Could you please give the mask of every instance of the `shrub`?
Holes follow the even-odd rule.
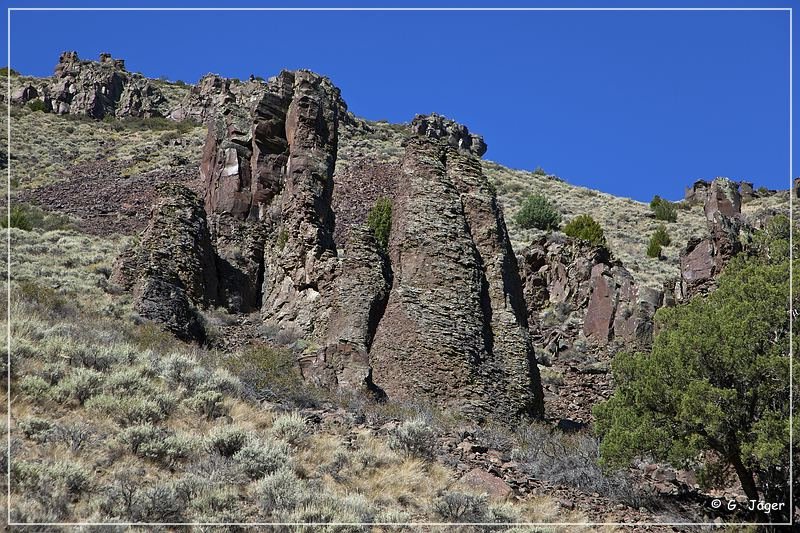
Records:
[[[19,421],[18,426],[25,437],[38,443],[43,443],[48,441],[54,433],[54,427],[53,423],[47,420],[34,417],[29,417]]]
[[[279,250],[283,250],[285,246],[288,241],[288,236],[289,238],[288,231],[282,227],[279,231],[276,240],[276,246]]]
[[[219,427],[211,434],[208,440],[209,448],[223,456],[229,458],[233,456],[243,448],[251,439],[246,432],[236,427]]]
[[[578,239],[586,241],[596,246],[605,246],[606,242],[602,228],[589,214],[584,214],[576,217],[569,222],[564,228],[564,233],[569,236]]]
[[[545,176],[548,174],[547,173],[541,166],[537,166],[532,172],[532,174],[539,176]]]
[[[515,217],[515,222],[521,227],[527,229],[536,228],[542,230],[554,230],[558,229],[561,219],[561,215],[549,201],[544,196],[535,194],[528,197],[523,203],[519,211]]]
[[[475,495],[452,491],[446,491],[433,502],[433,512],[444,521],[451,522],[479,522],[483,521],[488,511],[487,499],[485,495]]]
[[[54,395],[56,399],[62,402],[72,399],[82,405],[89,399],[99,393],[103,382],[103,377],[101,373],[91,369],[83,368],[75,368],[66,378],[62,380],[54,390]]]
[[[653,258],[660,258],[662,251],[662,246],[655,237],[655,234],[650,240],[646,252],[647,256]]]
[[[10,215],[10,227],[21,229],[27,231],[34,229],[40,229],[46,231],[65,229],[70,229],[72,225],[68,216],[51,213],[32,205],[25,203],[14,203],[11,208]],[[8,211],[4,210],[0,216],[0,226],[4,228],[9,227]]]
[[[10,69],[6,66],[7,67],[1,67],[0,70],[0,77],[6,77],[10,74],[12,76],[19,76],[19,72],[14,69]]]
[[[28,106],[31,111],[38,112],[44,112],[45,110],[45,105],[43,101],[41,100],[36,99],[31,101],[27,104]]]
[[[61,483],[70,494],[79,494],[89,488],[91,476],[79,465],[74,463],[64,462],[58,462],[47,469],[47,474],[56,481]]]
[[[85,406],[89,409],[96,411],[111,417],[114,421],[123,426],[131,426],[158,422],[164,419],[169,413],[171,401],[164,401],[160,402],[134,396],[115,397],[107,394],[102,394],[88,400]]]
[[[650,203],[650,207],[654,214],[657,220],[672,222],[677,222],[677,209],[675,204],[656,195]]]
[[[10,215],[3,216],[0,219],[0,224],[3,228],[10,227],[20,229],[25,231],[29,231],[33,229],[33,227],[27,216],[25,211],[21,205],[13,205],[10,211]]]
[[[205,416],[208,421],[224,415],[226,411],[224,404],[224,396],[220,393],[216,391],[202,391],[196,393],[189,398],[185,399],[183,403],[191,410]]]
[[[286,445],[281,442],[269,439],[265,441],[258,440],[254,440],[246,444],[237,452],[233,455],[233,459],[244,474],[251,479],[258,479],[274,472],[288,465],[290,459]]]
[[[19,382],[19,387],[21,392],[33,401],[42,401],[46,399],[50,390],[50,385],[42,378],[38,376],[23,376]]]
[[[277,510],[291,511],[301,505],[305,498],[305,488],[302,481],[289,469],[283,468],[266,476],[258,482],[255,489],[256,500],[265,515]]]
[[[402,451],[411,455],[425,458],[429,458],[433,456],[435,444],[435,434],[429,422],[423,416],[418,416],[404,421],[395,428],[391,433],[389,437],[389,444],[392,449]]]
[[[272,434],[277,438],[294,446],[301,444],[307,438],[307,430],[305,420],[302,416],[293,412],[292,413],[280,415],[273,422],[271,430]]]
[[[669,246],[671,243],[671,239],[665,227],[662,223],[657,229],[652,236],[651,240],[663,246]]]
[[[599,447],[598,440],[583,433],[564,433],[542,424],[533,423],[517,430],[518,445],[511,453],[512,460],[518,462],[521,470],[538,479],[544,479],[554,484],[574,487],[586,493],[598,493],[604,496],[620,500],[630,505],[638,508],[645,502],[643,496],[627,478],[617,474],[608,474],[598,465]]]
[[[388,249],[388,242],[391,229],[392,219],[392,205],[391,200],[384,198],[379,198],[368,214],[367,223],[382,250]]]

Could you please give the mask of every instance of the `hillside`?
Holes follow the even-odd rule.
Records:
[[[593,408],[616,391],[610,364],[620,352],[650,350],[659,308],[680,306],[712,292],[722,271],[736,255],[752,253],[766,223],[788,208],[788,190],[742,199],[738,183],[715,179],[702,202],[679,202],[677,221],[664,224],[673,240],[661,259],[646,257],[647,240],[660,224],[646,204],[573,185],[551,175],[511,169],[483,158],[487,142],[464,125],[436,114],[415,116],[408,124],[377,123],[354,116],[332,81],[307,70],[285,71],[270,79],[232,80],[209,74],[193,85],[146,79],[109,56],[88,62],[66,51],[49,79],[13,75],[11,101],[0,105],[2,121],[11,116],[11,266],[11,287],[11,446],[11,517],[18,522],[345,522],[327,531],[391,530],[409,522],[528,523],[573,522],[551,530],[624,530],[580,523],[690,522],[748,518],[748,513],[723,514],[708,507],[710,497],[742,498],[742,488],[730,473],[712,488],[702,485],[692,467],[675,468],[646,456],[616,470],[600,467]],[[605,231],[608,248],[562,234],[521,229],[514,220],[523,200],[534,192],[548,197],[566,221],[590,213]],[[672,526],[641,526],[635,530],[672,531]],[[539,531],[521,525],[507,531]]]

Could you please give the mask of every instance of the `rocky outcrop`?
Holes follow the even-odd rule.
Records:
[[[392,283],[392,275],[388,259],[380,248],[371,231],[362,225],[352,229],[343,257],[331,300],[331,316],[322,348],[317,352],[301,359],[301,369],[305,377],[320,384],[330,386],[334,385],[347,390],[369,390],[381,393],[373,382],[370,358],[370,352],[374,336],[385,309]]]
[[[411,121],[411,130],[416,135],[443,140],[449,145],[462,151],[480,157],[486,152],[487,148],[486,144],[481,136],[470,133],[467,127],[434,113],[429,115],[418,115]]]
[[[339,125],[351,119],[337,88],[326,78],[307,71],[284,72],[267,82],[237,83],[209,76],[192,93],[180,116],[207,120],[208,132],[200,172],[204,190],[203,212],[182,193],[173,192],[177,200],[160,199],[139,251],[128,251],[119,261],[115,278],[134,289],[139,307],[184,338],[198,338],[190,313],[192,306],[223,305],[233,311],[260,310],[264,323],[305,340],[298,362],[305,379],[327,386],[434,403],[477,417],[511,418],[542,415],[542,392],[530,337],[518,269],[499,207],[477,157],[486,150],[482,139],[458,124],[438,116],[418,117],[401,166],[352,160],[340,179],[353,197],[333,199]],[[382,249],[366,225],[368,211],[379,197],[393,202],[392,228],[388,252]],[[165,240],[178,241],[183,252],[161,262]],[[334,205],[342,211],[345,231],[336,242]],[[191,262],[200,279],[186,279],[183,265]],[[197,238],[184,243],[190,225]],[[187,324],[183,330],[172,325],[180,318]],[[160,309],[152,309],[161,298],[165,302]]]
[[[393,275],[393,285],[370,352],[374,380],[390,397],[412,399],[426,398],[471,415],[510,418],[521,415],[541,415],[542,397],[538,373],[528,332],[520,281],[503,219],[478,160],[434,139],[416,136],[408,141],[393,211],[389,253]]]
[[[741,214],[741,197],[739,191],[739,184],[724,178],[717,178],[709,186],[704,208],[708,226],[708,235],[703,238],[693,237],[680,254],[680,279],[674,284],[668,285],[668,291],[673,293],[669,298],[669,303],[685,300],[698,294],[705,293],[713,288],[717,277],[732,257],[743,251],[743,241],[748,240],[747,234],[751,228],[744,220]]]
[[[323,335],[328,308],[318,301],[322,292],[330,292],[336,268],[336,250],[332,239],[333,215],[331,210],[332,176],[336,156],[338,120],[347,109],[337,89],[325,78],[307,71],[284,72],[264,85],[262,91],[246,101],[232,97],[211,120],[200,172],[206,185],[205,203],[218,253],[230,274],[222,286],[227,305],[238,311],[260,306],[265,319],[284,329],[293,327],[299,335],[318,336]]]
[[[60,57],[52,78],[42,80],[38,86],[31,82],[16,90],[12,96],[12,102],[21,104],[37,99],[41,101],[47,113],[87,115],[98,120],[107,116],[126,117],[160,117],[167,113],[169,105],[167,100],[152,81],[138,74],[128,72],[125,68],[124,60],[114,59],[108,54],[101,54],[98,61],[81,61],[76,52],[63,52]]]
[[[115,263],[111,280],[134,293],[134,308],[141,317],[162,324],[181,339],[202,341],[205,337],[202,320],[194,306],[208,306],[214,304],[217,298],[218,277],[215,258],[202,204],[194,193],[180,185],[168,183],[157,187],[159,196],[152,209],[150,221],[137,244],[125,251]]]
[[[548,236],[533,242],[520,256],[520,274],[524,284],[524,292],[530,322],[539,326],[536,335],[548,358],[557,357],[559,352],[573,345],[576,339],[585,338],[592,346],[601,347],[613,342],[647,346],[652,340],[652,321],[655,311],[662,303],[661,293],[646,287],[638,287],[629,271],[619,262],[612,260],[607,249],[574,239]],[[552,315],[554,311],[562,317],[556,320],[545,318]]]
[[[258,99],[269,90],[269,84],[265,82],[254,80],[242,81],[222,77],[218,75],[209,73],[202,77],[196,85],[192,86],[177,106],[169,112],[169,117],[175,120],[192,120],[196,122],[204,123],[215,116],[231,109],[232,105],[248,109],[252,101]],[[274,83],[273,79],[269,83]]]

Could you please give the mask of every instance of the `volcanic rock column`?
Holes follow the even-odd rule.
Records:
[[[524,305],[517,311],[512,303],[521,287],[516,269],[507,268],[512,260],[502,245],[507,239],[504,226],[479,197],[483,194],[490,196],[484,180],[483,189],[471,189],[479,178],[479,170],[464,156],[451,152],[446,143],[413,136],[407,144],[393,215],[389,252],[394,279],[388,302],[370,351],[374,382],[391,398],[428,399],[443,407],[453,407],[471,416],[510,418],[520,415],[538,415],[542,413],[541,388],[526,329]],[[464,171],[464,178],[453,179],[460,171]]]

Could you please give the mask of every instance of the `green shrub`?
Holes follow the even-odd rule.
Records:
[[[677,209],[675,204],[656,195],[650,203],[650,207],[654,214],[656,219],[664,221],[673,222],[677,222]]]
[[[226,411],[224,404],[224,396],[220,393],[216,391],[200,391],[183,401],[183,404],[192,411],[196,412],[205,416],[208,421],[225,415]]]
[[[50,390],[50,385],[42,378],[38,376],[24,376],[19,381],[19,388],[22,393],[33,401],[43,401],[48,397]]]
[[[671,239],[664,225],[660,225],[656,230],[652,236],[651,240],[663,246],[669,246],[671,243]]]
[[[569,222],[564,228],[564,233],[569,236],[578,239],[586,241],[597,246],[605,246],[606,242],[602,228],[589,214],[584,214],[576,217]]]
[[[38,112],[44,112],[45,110],[45,105],[43,101],[41,100],[36,99],[31,101],[27,104],[29,108],[31,111]]]
[[[287,447],[286,445],[279,441],[270,439],[265,441],[259,440],[253,440],[246,444],[237,452],[233,455],[233,459],[244,474],[251,479],[259,479],[278,470],[287,466],[290,460]]]
[[[660,258],[662,251],[662,245],[656,240],[655,235],[650,239],[646,252],[648,257],[655,258]]]
[[[156,398],[156,400],[151,400],[135,396],[129,396],[117,397],[106,394],[102,394],[92,398],[86,402],[86,408],[110,416],[114,421],[123,426],[139,425],[158,422],[166,418],[174,404],[174,396],[166,399]]]
[[[32,205],[24,203],[16,203],[11,207],[10,218],[10,226],[16,228],[28,231],[35,229],[46,231],[65,229],[71,229],[72,227],[69,217],[62,215],[54,214]],[[4,228],[9,227],[8,212],[5,208],[0,215],[0,226]]]
[[[515,222],[521,227],[527,229],[536,228],[542,230],[554,230],[558,229],[561,219],[561,215],[549,201],[542,195],[535,194],[529,196],[523,203],[515,218]]]
[[[401,451],[408,454],[424,458],[432,458],[435,447],[435,433],[429,422],[423,416],[418,416],[413,418],[406,420],[399,424],[389,435],[389,444],[392,449]]]
[[[38,443],[43,443],[48,441],[52,436],[54,432],[54,427],[53,423],[47,420],[36,417],[29,417],[21,420],[17,423],[19,428],[25,436],[25,437]]]
[[[62,403],[69,400],[74,400],[82,405],[88,400],[100,392],[103,381],[103,375],[99,372],[86,368],[75,368],[64,380],[63,378],[53,392],[55,398]]]
[[[283,250],[285,246],[288,241],[288,231],[282,227],[279,231],[276,240],[276,246],[279,250]]]
[[[22,206],[16,204],[11,207],[10,216],[6,213],[0,220],[0,224],[3,228],[10,227],[20,229],[25,231],[29,231],[33,229],[33,227],[27,216],[26,212]]]
[[[14,69],[10,69],[7,67],[1,67],[0,70],[0,77],[2,77],[6,78],[9,74],[12,76],[19,76],[19,72]]]
[[[367,225],[372,231],[381,249],[386,251],[388,244],[392,221],[392,205],[391,200],[384,198],[379,198],[368,214]]]
[[[172,467],[179,461],[188,458],[196,448],[196,443],[188,436],[171,434],[146,422],[142,425],[130,426],[122,431],[117,438],[130,451],[139,457],[149,459]]]

